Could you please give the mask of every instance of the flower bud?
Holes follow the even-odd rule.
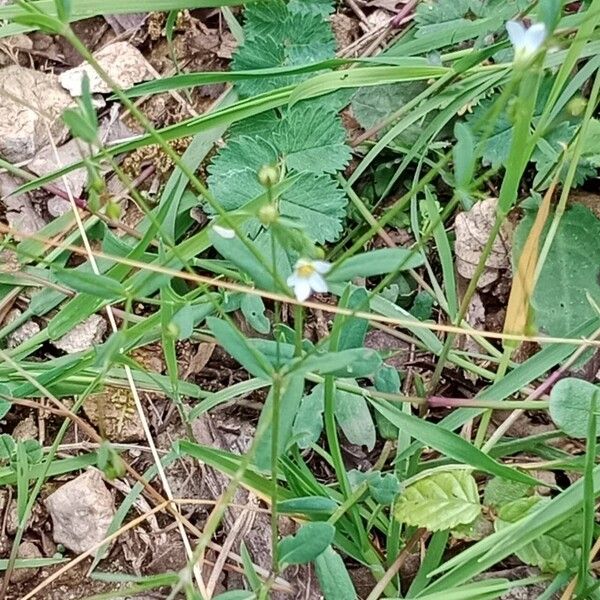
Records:
[[[585,98],[579,96],[573,98],[568,102],[567,106],[567,110],[572,116],[577,117],[581,116],[584,112],[587,106],[587,102]]]
[[[277,167],[269,165],[265,165],[258,171],[258,178],[261,184],[265,187],[271,187],[277,183],[279,179],[279,171]]]
[[[273,224],[278,220],[279,216],[279,212],[274,204],[266,204],[259,209],[258,215],[259,219],[263,225],[267,226]]]
[[[120,205],[115,202],[111,200],[106,203],[105,213],[108,218],[115,221],[119,219],[121,215],[121,209]]]

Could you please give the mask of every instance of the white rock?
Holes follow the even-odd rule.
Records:
[[[12,162],[18,162],[31,158],[39,148],[48,143],[48,130],[45,119],[55,142],[61,142],[69,130],[60,118],[64,110],[73,103],[72,98],[60,87],[57,76],[14,65],[0,69],[0,154],[6,159]]]
[[[20,182],[9,173],[0,173],[0,192],[1,202],[5,205],[7,223],[14,231],[27,235],[33,234],[37,232],[47,224],[44,218],[35,210],[29,194],[20,194],[16,196],[10,196],[19,186]]]
[[[126,89],[137,83],[151,78],[152,74],[149,64],[139,50],[126,41],[111,44],[94,53],[94,57],[113,82],[121,88]],[[88,62],[66,71],[59,76],[60,83],[73,96],[80,96],[82,92],[82,84],[84,73],[88,75],[91,93],[111,93],[111,89],[96,72]]]
[[[85,351],[101,341],[107,327],[106,321],[100,315],[92,315],[75,327],[69,332],[57,340],[52,342],[55,347],[69,354]]]
[[[83,553],[104,539],[115,512],[113,498],[103,482],[99,471],[91,469],[61,487],[47,498],[45,504],[53,521],[53,540],[78,554]]]
[[[10,333],[7,337],[7,347],[11,349],[15,348],[36,335],[40,332],[40,326],[34,321],[29,320],[24,323]],[[9,324],[23,314],[21,310],[15,308],[8,312],[5,320],[5,324]]]

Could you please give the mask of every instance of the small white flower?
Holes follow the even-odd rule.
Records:
[[[223,227],[220,226],[215,224],[211,227],[216,234],[225,239],[231,239],[235,238],[235,231],[229,228]]]
[[[544,23],[537,23],[532,25],[526,29],[523,23],[515,21],[508,21],[506,24],[506,29],[514,50],[515,61],[522,61],[527,60],[537,53],[547,37],[547,31]]]
[[[294,272],[287,278],[287,285],[293,288],[296,298],[301,302],[305,301],[313,291],[319,293],[324,293],[328,291],[327,283],[322,275],[328,272],[331,268],[331,263],[324,261],[305,259],[299,259],[295,265]]]

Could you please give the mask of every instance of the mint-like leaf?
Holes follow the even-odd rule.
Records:
[[[243,136],[229,141],[226,147],[222,149],[208,169],[209,174],[208,183],[211,191],[226,211],[239,209],[249,201],[264,193],[264,189],[258,180],[257,173],[263,165],[273,164],[277,163],[277,151],[270,143],[259,137],[254,138]]]
[[[274,135],[274,143],[284,157],[288,168],[298,171],[310,171],[316,173],[324,172],[333,173],[343,169],[351,158],[350,148],[345,144],[346,132],[340,119],[328,114],[325,119],[319,104],[306,103],[287,111],[278,130]]]
[[[283,66],[305,65],[330,58],[334,55],[335,41],[330,27],[321,14],[311,14],[305,11],[299,12],[290,10],[281,0],[272,0],[251,5],[246,12],[246,24],[244,28],[246,40],[236,53],[233,60],[233,69],[243,70]],[[241,96],[251,96],[296,83],[311,76],[309,74],[294,74],[259,78],[241,81],[236,85]]]

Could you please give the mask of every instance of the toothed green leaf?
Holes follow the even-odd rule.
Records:
[[[398,520],[408,525],[426,528],[431,531],[450,529],[458,525],[470,523],[476,519],[481,512],[481,508],[476,481],[469,470],[457,470],[433,474],[419,480],[408,486],[396,500],[395,515]]]
[[[251,4],[246,11],[245,42],[237,51],[233,60],[233,69],[238,70],[303,65],[331,58],[335,51],[335,41],[330,27],[323,17],[322,12],[291,10],[280,0]],[[247,97],[296,83],[310,76],[308,73],[270,77],[264,77],[238,82],[237,89],[241,96]],[[298,8],[301,4],[297,2],[291,8]]]

